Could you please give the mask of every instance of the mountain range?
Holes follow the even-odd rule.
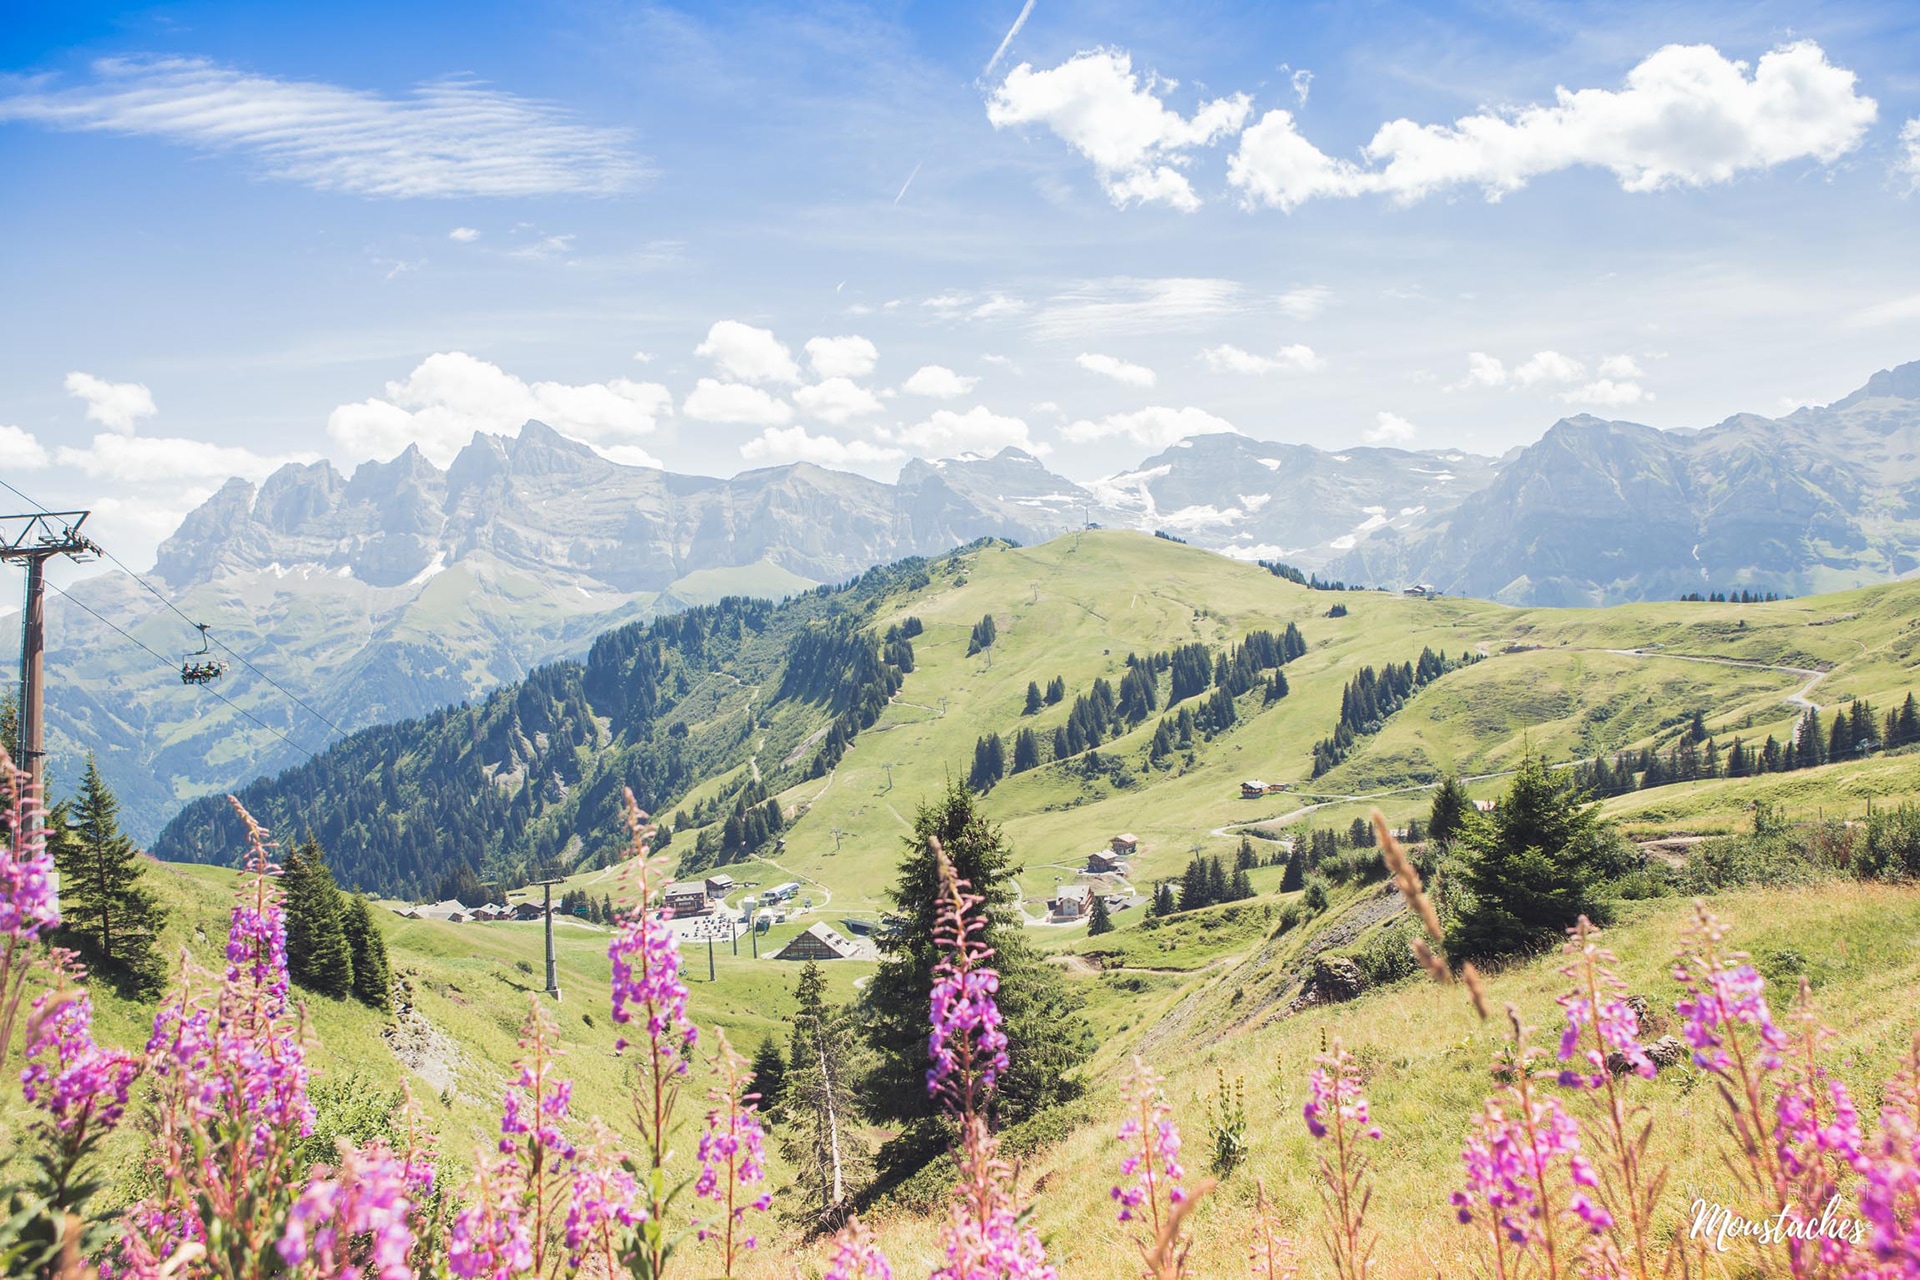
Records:
[[[80,753],[92,749],[126,804],[130,828],[146,839],[184,802],[296,762],[341,733],[475,699],[555,658],[583,655],[594,636],[622,624],[739,594],[775,598],[989,536],[1036,543],[1086,523],[1162,531],[1241,559],[1275,559],[1346,580],[1396,588],[1413,582],[1516,604],[1593,605],[1741,587],[1796,595],[1885,580],[1920,566],[1920,362],[1880,373],[1843,400],[1774,419],[1743,413],[1704,430],[1665,430],[1582,415],[1556,422],[1539,442],[1496,459],[1455,450],[1321,449],[1224,433],[1183,440],[1134,467],[1083,486],[1021,451],[908,464],[892,484],[799,462],[715,480],[613,463],[536,421],[511,438],[480,434],[442,471],[413,449],[345,476],[330,464],[288,465],[259,484],[231,479],[160,546],[150,584],[244,658],[213,691],[183,688],[170,662],[198,644],[190,627],[121,573],[87,579],[51,602],[49,733],[55,784],[78,776]],[[111,631],[108,619],[148,646],[145,654]]]

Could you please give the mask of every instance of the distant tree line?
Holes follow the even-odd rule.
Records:
[[[1343,761],[1361,736],[1378,732],[1388,717],[1398,710],[1414,693],[1446,673],[1481,660],[1477,655],[1464,651],[1457,660],[1424,647],[1416,662],[1388,665],[1378,670],[1370,665],[1362,668],[1343,689],[1341,713],[1332,734],[1314,745],[1311,777],[1318,778]]]
[[[596,924],[610,925],[615,923],[615,910],[609,894],[596,899],[584,889],[564,891],[559,906],[562,914],[577,917]]]
[[[1142,656],[1129,652],[1118,687],[1104,677],[1096,678],[1087,693],[1076,696],[1064,720],[1049,733],[1024,726],[1013,733],[1011,751],[1000,731],[978,737],[967,782],[977,792],[985,792],[1005,777],[1078,756],[1134,729],[1161,707],[1161,680],[1166,677],[1168,707],[1207,694],[1198,707],[1182,706],[1177,714],[1161,718],[1149,747],[1149,758],[1154,764],[1191,745],[1196,734],[1210,736],[1231,726],[1237,718],[1235,699],[1259,686],[1269,668],[1273,675],[1264,681],[1267,704],[1287,694],[1288,687],[1279,667],[1306,652],[1306,641],[1294,623],[1281,632],[1254,630],[1238,644],[1217,654],[1198,642]],[[1043,691],[1030,681],[1021,715],[1031,715],[1065,698],[1065,679],[1055,676]]]
[[[282,892],[289,977],[299,986],[325,996],[343,999],[350,996],[377,1010],[389,1009],[391,978],[385,945],[372,904],[364,895],[343,893],[335,881],[320,845],[310,838],[286,857],[279,883]]]
[[[1316,591],[1364,591],[1370,589],[1356,584],[1351,585],[1339,580],[1322,580],[1315,574],[1304,573],[1292,565],[1277,561],[1259,560],[1258,564],[1275,576]]]
[[[1755,604],[1776,602],[1783,598],[1777,592],[1757,593],[1747,589],[1742,589],[1734,592],[1713,592],[1703,595],[1698,592],[1692,592],[1681,595],[1678,599],[1683,602]]]
[[[1650,747],[1596,759],[1574,767],[1575,784],[1584,792],[1599,796],[1619,795],[1634,790],[1714,778],[1739,778],[1808,768],[1920,743],[1920,709],[1911,691],[1900,706],[1879,716],[1869,701],[1859,697],[1834,710],[1831,721],[1823,725],[1819,709],[1805,711],[1784,744],[1771,734],[1759,745],[1736,736],[1724,748],[1708,734],[1703,713],[1695,711],[1681,737],[1663,752]]]

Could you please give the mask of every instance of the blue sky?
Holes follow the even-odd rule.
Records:
[[[1032,2],[985,0],[967,5],[681,6],[606,4],[14,6],[0,38],[0,288],[9,302],[0,353],[0,471],[44,500],[96,505],[101,531],[139,558],[226,474],[260,475],[287,457],[329,457],[344,468],[416,441],[442,462],[475,429],[511,430],[530,412],[620,459],[717,474],[802,457],[890,477],[905,459],[1020,443],[1075,479],[1122,470],[1186,433],[1229,429],[1276,440],[1505,451],[1582,410],[1677,428],[1833,399],[1920,345],[1920,19],[1912,5],[1117,5]]]

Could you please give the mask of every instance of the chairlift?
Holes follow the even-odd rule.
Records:
[[[196,652],[186,656],[181,669],[181,679],[185,686],[209,684],[223,676],[227,668],[225,662],[210,656],[211,650],[208,636],[209,624],[195,624],[201,635],[201,648]]]

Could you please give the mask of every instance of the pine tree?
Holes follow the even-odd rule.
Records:
[[[1228,901],[1228,879],[1220,859],[1216,856],[1206,859],[1206,901],[1210,904]]]
[[[1447,776],[1435,793],[1428,820],[1429,840],[1443,844],[1451,842],[1466,824],[1470,806],[1464,786],[1457,776]]]
[[[1013,1066],[996,1088],[998,1117],[1011,1123],[1078,1092],[1068,1076],[1088,1055],[1090,1034],[1077,1011],[1077,1001],[1054,967],[1042,963],[1027,943],[1013,903],[1015,866],[1002,830],[980,814],[973,791],[958,782],[916,813],[914,833],[905,840],[899,876],[890,894],[893,910],[878,939],[883,958],[863,994],[866,1032],[877,1061],[861,1093],[874,1120],[932,1124],[939,1110],[925,1088],[925,1019],[940,951],[934,940],[940,877],[928,841],[936,836],[957,873],[984,902],[977,908],[988,921],[981,940],[995,951],[994,965],[1000,976],[999,1001]],[[930,1129],[912,1136],[927,1142]]]
[[[383,1012],[390,1008],[391,977],[385,945],[372,904],[363,893],[344,897],[341,920],[350,955],[353,995],[364,1004]]]
[[[787,1060],[779,1042],[773,1035],[767,1035],[761,1042],[752,1059],[750,1091],[758,1096],[758,1105],[761,1112],[770,1113],[780,1106],[783,1099]]]
[[[50,842],[61,879],[61,942],[81,953],[90,964],[130,994],[156,995],[165,983],[166,966],[158,945],[166,916],[157,896],[141,883],[145,869],[141,854],[118,827],[118,803],[89,754],[79,793],[72,802],[57,806],[49,823]]]
[[[1098,936],[1112,931],[1114,927],[1105,895],[1096,892],[1092,896],[1092,905],[1089,917],[1088,936]]]
[[[1056,705],[1064,699],[1066,691],[1065,681],[1062,676],[1057,675],[1048,682],[1045,693],[1045,700],[1048,705]]]
[[[984,793],[1001,780],[1006,771],[1005,745],[997,732],[977,739],[972,768],[969,777],[969,785],[974,791]]]
[[[1037,682],[1030,681],[1027,687],[1022,715],[1035,715],[1042,709],[1043,703],[1042,694]]]
[[[286,948],[289,976],[299,985],[326,996],[344,997],[354,989],[352,955],[342,917],[342,897],[318,843],[311,839],[287,857],[281,878],[286,926]]]
[[[1205,859],[1196,854],[1190,861],[1182,878],[1179,899],[1179,910],[1183,912],[1191,911],[1209,905],[1212,900],[1209,891],[1210,886]]]
[[[1230,879],[1226,895],[1226,901],[1242,901],[1255,896],[1248,871],[1244,868],[1236,868]]]
[[[798,1005],[790,1033],[786,1072],[781,1082],[783,1117],[791,1122],[782,1128],[782,1148],[789,1161],[799,1170],[807,1200],[822,1222],[832,1219],[864,1184],[868,1158],[858,1087],[861,1067],[858,1032],[848,1011],[827,1004],[825,977],[816,961],[807,961],[794,990]]]
[[[1040,763],[1040,749],[1038,737],[1031,728],[1022,728],[1015,738],[1011,771],[1016,774],[1036,768]]]
[[[1524,950],[1558,936],[1582,914],[1601,921],[1604,916],[1598,890],[1611,832],[1564,775],[1555,777],[1537,756],[1525,759],[1491,821],[1473,824],[1455,845],[1463,863],[1457,877],[1467,899],[1448,927],[1447,950],[1458,957],[1494,957]]]
[[[1280,892],[1286,893],[1300,891],[1305,885],[1305,861],[1304,838],[1296,837],[1288,854],[1280,885]]]
[[[1247,871],[1258,865],[1258,860],[1252,845],[1251,838],[1243,834],[1242,838],[1237,849],[1235,859],[1235,870],[1240,871]]]

